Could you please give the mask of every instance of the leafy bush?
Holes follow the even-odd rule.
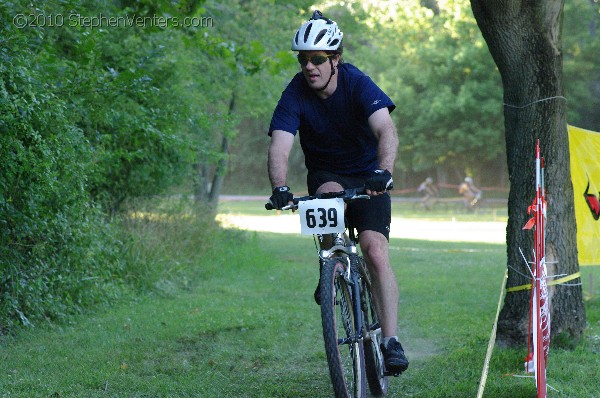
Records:
[[[3,169],[0,178],[0,334],[21,325],[32,325],[42,320],[56,320],[93,305],[114,300],[126,291],[128,282],[136,286],[152,286],[154,268],[143,274],[125,263],[131,247],[130,237],[118,234],[118,211],[126,199],[159,194],[191,172],[204,131],[196,131],[192,146],[189,131],[196,129],[192,117],[196,108],[189,106],[191,95],[183,82],[177,90],[172,90],[173,82],[182,77],[177,65],[189,52],[182,55],[181,38],[185,33],[138,27],[102,29],[71,25],[17,27],[14,22],[17,15],[63,15],[66,22],[72,9],[84,16],[103,14],[113,16],[135,13],[134,9],[122,9],[114,2],[61,1],[45,0],[30,4],[4,2],[0,6],[0,160]],[[167,7],[168,2],[157,2],[156,7]]]
[[[92,165],[93,152],[81,129],[69,122],[67,103],[53,93],[34,62],[35,55],[28,45],[28,36],[6,23],[10,13],[2,13],[4,47],[0,55],[0,113],[4,116],[0,120],[0,162],[2,169],[0,176],[0,249],[0,332],[8,330],[18,324],[31,325],[36,321],[59,319],[90,304],[105,300],[113,291],[112,275],[119,272],[118,245],[111,236],[111,227],[103,222],[103,215],[90,203],[87,180]]]

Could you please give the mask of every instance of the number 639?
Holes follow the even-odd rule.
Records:
[[[322,228],[327,226],[332,227],[337,227],[337,209],[333,208],[318,208],[316,209],[312,208],[306,210],[306,220],[308,228],[313,228],[317,227]]]

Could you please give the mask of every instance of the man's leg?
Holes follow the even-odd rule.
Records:
[[[371,277],[373,299],[376,305],[384,339],[382,346],[387,371],[397,374],[401,373],[407,369],[409,364],[402,347],[397,338],[398,305],[399,299],[398,285],[389,259],[388,242],[384,235],[376,231],[367,230],[360,232],[359,239],[362,251],[368,266]]]
[[[343,191],[344,189],[341,184],[331,181],[332,182],[327,182],[323,184],[317,189],[317,193],[321,193],[338,192]]]
[[[361,249],[369,269],[373,286],[373,298],[376,304],[383,332],[385,336],[397,336],[398,309],[399,293],[396,279],[389,260],[388,243],[387,239],[381,233],[367,230],[360,233],[359,238]]]

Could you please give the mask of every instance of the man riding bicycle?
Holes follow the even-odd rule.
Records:
[[[390,262],[388,250],[391,215],[391,202],[388,190],[392,188],[392,176],[398,144],[397,132],[389,113],[396,107],[389,97],[366,75],[354,66],[343,62],[342,33],[335,22],[324,17],[316,10],[312,17],[298,29],[292,41],[292,51],[299,51],[297,56],[301,69],[284,90],[272,117],[269,133],[271,140],[268,153],[268,173],[273,190],[270,201],[277,210],[286,205],[294,198],[287,183],[288,161],[295,135],[298,130],[308,172],[307,181],[309,194],[335,192],[364,185],[372,199],[349,203],[346,214],[358,232],[359,242],[372,278],[374,299],[377,305],[384,338],[382,346],[386,368],[393,373],[400,373],[407,369],[409,363],[397,336],[398,304],[398,286]],[[317,286],[315,300],[320,303]]]

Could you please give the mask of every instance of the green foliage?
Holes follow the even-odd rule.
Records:
[[[82,131],[70,122],[68,103],[55,94],[46,74],[36,65],[35,38],[23,31],[16,30],[11,23],[11,10],[3,9],[1,14],[3,30],[0,34],[5,44],[1,53],[0,75],[0,162],[2,169],[0,176],[0,247],[0,333],[20,324],[28,326],[40,321],[59,319],[84,307],[108,299],[119,287],[112,280],[113,274],[119,272],[118,247],[101,215],[89,200],[88,176],[93,166],[93,153]]]
[[[261,193],[270,190],[266,170],[266,150],[268,143],[267,129],[270,118],[283,89],[292,76],[300,70],[290,49],[293,32],[306,16],[299,17],[299,8],[308,6],[306,1],[283,2],[275,1],[253,0],[230,2],[228,8],[213,1],[206,2],[206,9],[213,14],[219,23],[214,28],[221,41],[228,42],[237,66],[233,70],[219,71],[220,75],[227,72],[227,79],[222,79],[220,85],[235,93],[236,102],[235,113],[237,117],[235,141],[231,145],[231,155],[228,159],[228,174],[225,188],[226,192]],[[293,165],[303,165],[301,157],[297,156]]]
[[[600,132],[600,82],[598,76],[600,76],[597,55],[600,51],[600,5],[597,1],[576,0],[565,3],[564,10],[563,34],[565,91],[568,102],[568,123],[580,127]]]
[[[187,148],[181,136],[174,134],[181,115],[171,110],[178,108],[176,102],[160,103],[165,99],[155,81],[170,68],[169,61],[161,51],[164,46],[157,39],[145,41],[132,29],[95,29],[71,25],[43,27],[35,15],[63,15],[68,21],[67,10],[93,13],[84,2],[37,2],[37,8],[21,7],[8,2],[2,6],[0,81],[0,163],[2,167],[0,178],[0,251],[2,255],[0,267],[0,333],[21,325],[30,326],[42,320],[53,321],[88,307],[112,300],[120,295],[126,278],[122,257],[122,243],[114,237],[114,228],[98,208],[99,204],[114,212],[125,198],[159,193],[173,182],[186,166]],[[113,5],[106,3],[93,5],[109,15],[119,15]],[[30,25],[20,29],[14,24],[16,15],[28,15]]]

